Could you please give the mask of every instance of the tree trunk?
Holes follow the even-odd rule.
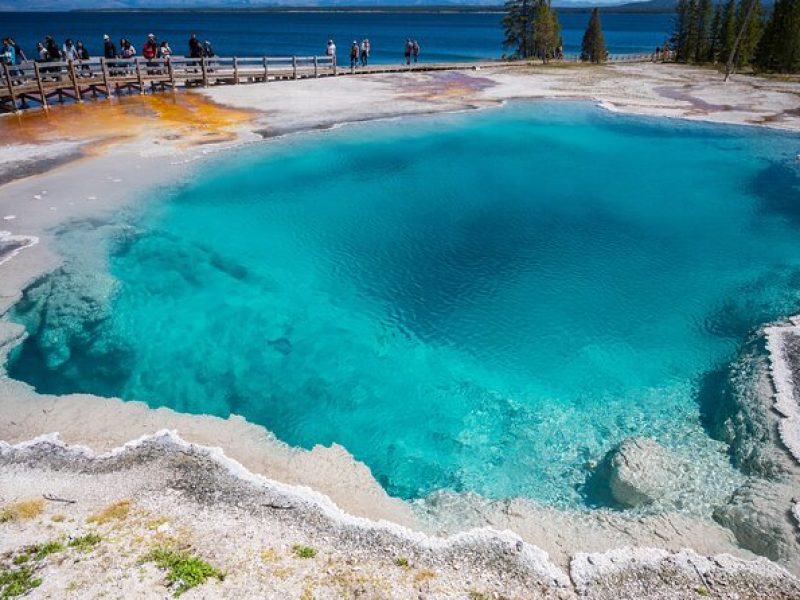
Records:
[[[726,83],[735,70],[735,61],[739,46],[749,23],[756,1],[757,0],[750,0],[747,11],[728,58],[726,65],[726,72],[724,80]]]

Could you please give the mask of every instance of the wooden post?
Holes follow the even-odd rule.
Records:
[[[208,80],[206,58],[204,55],[201,59],[202,81],[204,88],[209,86]]]
[[[9,92],[11,98],[11,102],[14,108],[15,112],[19,110],[17,106],[16,95],[14,90],[9,68],[7,64],[3,61],[3,67],[4,75],[6,79],[7,88]]]
[[[143,79],[140,62],[138,56],[134,60],[135,68],[140,94],[144,94],[144,84]]]
[[[234,84],[237,85],[239,84],[238,63],[238,58],[234,56],[233,58],[234,80]]]
[[[102,72],[103,82],[106,89],[106,94],[109,99],[113,96],[113,92],[109,80],[109,72],[107,63],[105,58],[100,58],[100,63]]]
[[[76,102],[83,102],[79,86],[75,69],[75,65],[73,60],[69,60],[68,65],[69,73],[72,84]]]
[[[171,60],[171,57],[168,56],[166,59],[169,77],[172,88],[175,89],[175,76],[174,67]]]
[[[49,109],[48,105],[47,98],[45,93],[40,70],[38,62],[34,62],[34,71],[37,83],[37,86],[40,94],[42,107],[45,109]]]
[[[292,58],[293,78],[295,81],[298,77],[297,68],[297,58],[298,57],[294,56]]]
[[[314,77],[317,78],[318,78],[318,58],[315,54],[313,61],[314,67]]]
[[[267,57],[263,57],[264,77],[264,83],[268,82],[268,61]]]

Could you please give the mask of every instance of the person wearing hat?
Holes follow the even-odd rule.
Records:
[[[115,45],[108,34],[103,35],[104,49],[104,59],[113,59],[117,57],[117,50]]]
[[[350,57],[351,71],[355,70],[355,69],[358,64],[359,57],[360,51],[358,41],[354,40],[351,46],[350,51]]]
[[[154,34],[149,33],[142,49],[142,56],[148,61],[146,66],[151,67],[156,66],[152,61],[157,58],[159,48]],[[152,74],[154,72],[152,69],[148,69],[148,73]]]
[[[332,62],[335,67],[336,63],[336,46],[333,40],[329,39],[327,44],[327,48],[326,52],[327,56],[332,57]]]

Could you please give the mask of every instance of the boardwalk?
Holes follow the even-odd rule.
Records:
[[[96,59],[72,62],[28,62],[15,66],[2,65],[0,76],[0,112],[13,112],[35,106],[47,107],[54,102],[80,102],[88,98],[110,97],[121,92],[141,93],[186,87],[289,81],[309,78],[417,71],[468,70],[501,64],[508,65],[525,66],[525,62],[425,63],[406,65],[394,65],[382,64],[352,69],[339,66],[329,56],[292,56],[288,57],[205,58],[199,59],[180,57],[165,59]],[[613,62],[642,62],[651,60],[650,54],[614,57]]]

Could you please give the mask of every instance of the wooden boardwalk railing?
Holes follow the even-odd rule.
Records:
[[[169,59],[92,59],[84,61],[49,62],[28,62],[11,66],[3,64],[0,74],[0,112],[14,112],[35,105],[46,108],[53,100],[81,102],[87,97],[110,97],[122,91],[144,93],[149,88],[153,91],[180,87],[227,85],[323,77],[347,74],[361,74],[418,71],[461,70],[497,65],[497,60],[474,63],[423,63],[408,65],[375,65],[353,69],[338,67],[330,56],[291,56],[287,57],[225,57],[203,58],[173,57]],[[638,55],[628,59],[614,58],[613,62],[651,61],[651,55]],[[526,66],[525,61],[503,63],[507,65]]]

